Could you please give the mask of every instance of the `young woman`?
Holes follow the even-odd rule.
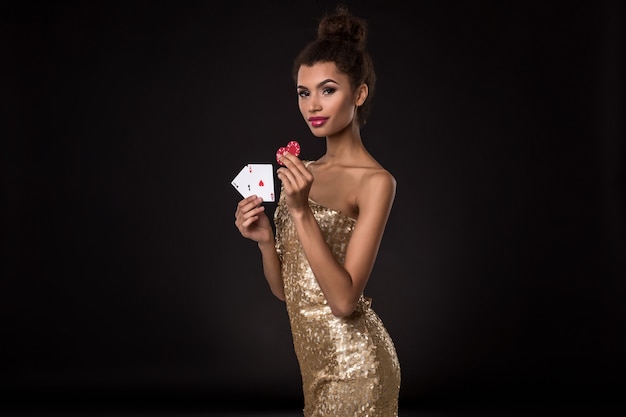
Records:
[[[314,136],[326,139],[326,153],[315,161],[303,161],[290,153],[283,154],[277,175],[281,182],[281,191],[274,216],[275,234],[260,197],[250,196],[237,204],[235,225],[243,236],[256,242],[262,255],[263,272],[273,294],[286,303],[295,349],[301,372],[304,396],[304,416],[309,417],[397,417],[400,382],[400,368],[394,344],[381,320],[371,307],[371,300],[363,294],[374,265],[395,196],[396,182],[393,176],[376,161],[363,144],[360,131],[366,122],[376,79],[371,59],[365,48],[366,23],[340,5],[334,14],[325,16],[319,23],[318,36],[303,49],[294,62],[293,74],[301,113]]]

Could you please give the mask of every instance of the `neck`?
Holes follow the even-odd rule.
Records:
[[[323,158],[328,162],[348,159],[363,153],[367,153],[362,141],[360,131],[357,125],[353,123],[340,132],[326,138],[326,152]]]

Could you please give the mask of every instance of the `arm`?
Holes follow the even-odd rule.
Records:
[[[281,263],[280,261],[274,245],[274,237],[272,240],[265,243],[258,242],[258,246],[261,252],[263,269],[264,275],[270,287],[272,293],[278,298],[283,301],[285,301],[284,285],[281,273]]]
[[[265,208],[262,204],[262,198],[255,196],[251,196],[241,200],[238,204],[235,215],[235,225],[243,236],[256,242],[261,253],[262,258],[263,272],[273,294],[278,298],[284,302],[285,297],[281,270],[281,263],[275,248],[275,238],[268,218],[265,212]]]
[[[359,197],[359,216],[348,247],[344,265],[339,264],[332,254],[310,210],[302,211],[295,214],[294,221],[299,238],[310,265],[318,282],[328,301],[334,316],[347,316],[353,312],[357,302],[364,290],[374,265],[387,221],[395,195],[395,181],[391,175],[385,172],[376,174],[370,178]]]
[[[289,207],[299,239],[309,263],[334,315],[339,316],[346,316],[352,313],[360,296],[363,292],[373,268],[395,195],[396,185],[395,179],[386,171],[380,171],[370,176],[360,188],[358,197],[359,217],[348,248],[343,266],[333,256],[311,211],[303,196],[308,194],[313,178],[306,168],[302,168],[296,161],[284,161],[293,172],[289,172],[284,168],[279,169],[279,176],[285,186]]]

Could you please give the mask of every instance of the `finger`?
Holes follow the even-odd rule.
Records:
[[[249,219],[253,217],[257,217],[259,214],[265,210],[264,206],[260,205],[260,206],[252,208],[252,209],[243,213],[242,212],[241,218],[244,223]]]
[[[308,171],[302,162],[294,156],[292,155],[289,157],[292,159],[285,159],[285,167],[279,168],[277,172],[282,172],[288,175],[291,175],[292,178],[304,178],[302,174]]]
[[[245,213],[260,205],[262,201],[262,198],[255,195],[250,196],[243,199],[238,202],[237,209],[235,214],[236,216],[240,213]]]
[[[246,228],[253,224],[255,222],[259,219],[259,216],[252,216],[244,221],[242,224],[243,227]]]
[[[308,169],[301,160],[297,157],[289,153],[284,156],[283,162],[286,168],[299,175],[305,180],[309,181],[312,179],[312,175]]]
[[[250,226],[260,218],[260,213],[265,212],[265,207],[261,205],[261,206],[255,208],[250,211],[244,213],[240,213],[236,219],[235,224],[239,230],[243,233],[245,229]]]
[[[301,163],[300,159],[294,155],[288,152],[281,157],[281,162],[288,168],[299,162]]]
[[[280,175],[279,178],[283,183],[284,188],[288,196],[289,195],[298,192],[306,188],[308,184],[306,179],[296,170],[285,169]]]
[[[238,207],[242,208],[243,207],[248,204],[251,203],[256,202],[254,201],[260,198],[256,195],[251,195],[243,199],[238,202]]]
[[[295,183],[296,182],[296,178],[292,171],[286,168],[279,168],[277,171],[277,175],[280,180],[286,185],[290,185]]]
[[[297,176],[293,174],[293,172],[288,169],[284,169],[281,173],[278,174],[278,177],[282,182],[285,194],[287,195],[291,195],[298,191],[301,187],[302,180],[297,178]]]

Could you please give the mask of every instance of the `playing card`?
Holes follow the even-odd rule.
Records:
[[[244,198],[254,194],[262,198],[264,202],[275,202],[274,181],[274,173],[272,164],[247,164],[232,181],[231,183]]]

